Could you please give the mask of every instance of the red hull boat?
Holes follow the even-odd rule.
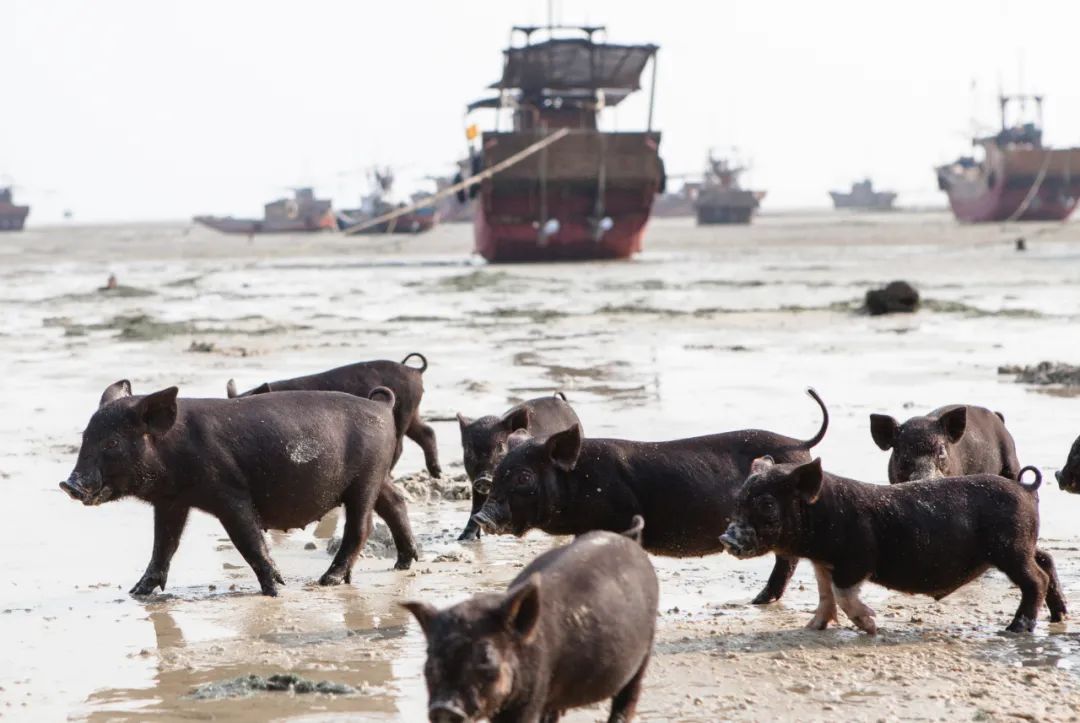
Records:
[[[1080,148],[1053,149],[1042,146],[1041,96],[1001,96],[1002,130],[994,136],[975,139],[974,144],[983,149],[984,157],[979,162],[973,157],[962,157],[951,164],[937,168],[939,187],[948,194],[950,205],[957,219],[969,223],[1017,221],[1063,221],[1074,211],[1080,198]],[[1015,100],[1022,104],[1034,99],[1038,112],[1038,121],[1008,126],[1006,120],[1007,107]]]
[[[474,216],[475,251],[490,262],[558,261],[626,258],[640,251],[655,194],[664,186],[663,165],[658,153],[660,134],[650,129],[643,132],[606,132],[597,129],[597,117],[603,108],[615,105],[639,87],[639,78],[647,63],[655,60],[656,45],[627,46],[596,42],[593,35],[604,30],[598,27],[546,28],[551,38],[532,44],[531,35],[542,28],[514,28],[525,35],[525,45],[507,49],[503,77],[491,87],[500,89],[500,96],[472,103],[469,108],[513,109],[514,130],[482,133],[471,167],[478,174],[526,152],[527,156],[482,180],[477,186]],[[560,128],[570,133],[533,154],[527,150]],[[585,37],[555,38],[554,30],[569,30]]]

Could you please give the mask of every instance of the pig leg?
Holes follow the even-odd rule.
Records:
[[[1050,613],[1050,622],[1063,622],[1067,617],[1067,606],[1056,571],[1053,559],[1048,552],[1036,548],[1035,555],[1036,564],[1048,575],[1048,585],[1046,595],[1046,603]]]
[[[405,432],[408,437],[422,448],[425,459],[425,464],[428,471],[433,477],[437,478],[441,476],[441,470],[438,460],[436,437],[433,429],[416,415],[411,421]]]
[[[164,591],[172,557],[176,551],[187,520],[190,508],[185,506],[154,505],[154,540],[151,560],[142,577],[130,591],[131,595],[150,595],[158,586]]]
[[[398,554],[395,569],[406,570],[410,568],[412,561],[419,559],[414,537],[411,528],[405,500],[396,487],[388,478],[381,488],[373,510],[385,521],[391,533]]]
[[[775,561],[774,567],[764,589],[752,600],[752,604],[759,605],[767,604],[778,600],[783,594],[787,585],[794,573],[798,563],[798,558],[792,558],[782,557],[778,555]]]
[[[271,559],[261,527],[253,511],[250,501],[246,502],[230,502],[218,516],[233,544],[256,574],[263,594],[270,596],[277,596],[276,583],[284,584],[284,580]]]
[[[372,510],[370,501],[366,513],[362,493],[363,483],[354,483],[347,492],[344,503],[346,518],[340,547],[331,565],[319,580],[319,584],[325,586],[351,582],[351,569],[364,545],[372,528]]]
[[[999,567],[1021,591],[1021,601],[1012,621],[1006,629],[1007,632],[1034,632],[1038,610],[1044,603],[1048,585],[1048,576],[1037,563],[1033,554],[1021,562]]]
[[[647,653],[640,667],[633,677],[623,689],[619,691],[613,699],[608,723],[628,723],[633,719],[640,694],[645,673],[649,660],[649,656]]]
[[[481,532],[479,526],[472,518],[479,512],[488,496],[477,492],[474,487],[471,491],[472,501],[472,507],[469,520],[466,526],[457,539],[460,541],[478,539],[480,538]]]
[[[818,564],[813,564],[819,593],[819,602],[813,617],[806,627],[813,630],[825,630],[830,622],[835,622],[837,618],[837,610],[836,601],[833,591],[832,576],[828,568]]]
[[[875,635],[877,631],[874,618],[876,614],[873,610],[859,599],[858,595],[861,583],[846,588],[839,588],[834,585],[833,592],[840,607],[856,626],[870,635]]]

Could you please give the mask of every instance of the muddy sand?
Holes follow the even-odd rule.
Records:
[[[1080,391],[1066,384],[1028,385],[998,367],[1077,362],[1080,313],[1080,235],[1079,226],[959,227],[945,214],[763,216],[750,228],[696,229],[687,219],[654,222],[643,255],[629,263],[487,267],[469,256],[469,226],[446,226],[418,238],[355,240],[336,235],[243,239],[183,225],[35,229],[0,239],[0,342],[5,414],[0,415],[0,477],[4,498],[0,536],[0,715],[13,719],[172,720],[184,719],[423,720],[423,635],[395,601],[416,597],[440,604],[504,586],[533,555],[563,541],[539,534],[456,543],[469,506],[452,483],[431,494],[424,476],[412,478],[410,513],[424,556],[409,572],[395,572],[379,539],[358,566],[351,586],[319,589],[334,521],[271,539],[272,553],[289,582],[278,599],[261,598],[253,575],[212,518],[194,514],[175,559],[166,593],[141,601],[126,595],[150,556],[151,510],[131,500],[85,509],[56,488],[73,466],[80,433],[106,384],[127,376],[139,392],[178,383],[185,396],[222,396],[230,376],[242,387],[359,360],[422,351],[430,361],[422,410],[437,431],[444,470],[462,475],[455,411],[471,416],[501,411],[519,399],[563,389],[593,436],[663,439],[752,426],[808,438],[818,427],[818,410],[802,391],[811,384],[824,396],[834,421],[819,451],[830,471],[866,480],[883,481],[887,457],[870,440],[867,415],[877,411],[905,417],[956,401],[981,404],[1005,413],[1023,462],[1044,470],[1042,544],[1055,555],[1066,594],[1080,607],[1080,499],[1063,494],[1051,483],[1080,427]],[[1000,574],[991,573],[940,603],[866,586],[881,632],[870,639],[846,623],[822,633],[802,630],[817,601],[810,565],[802,564],[783,602],[759,609],[748,604],[770,570],[771,557],[744,562],[719,555],[686,561],[654,558],[663,586],[657,643],[639,710],[641,720],[824,719],[1076,720],[1080,715],[1080,627],[1041,621],[1035,635],[1003,635],[1020,596]],[[873,318],[856,313],[867,289],[905,278],[921,291],[924,306],[917,314]],[[422,470],[420,450],[408,440],[398,476]],[[568,714],[570,721],[606,720],[606,705]],[[1023,232],[1030,250],[1018,254],[1011,242]],[[99,292],[111,272],[121,287]]]

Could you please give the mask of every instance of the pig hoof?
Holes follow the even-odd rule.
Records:
[[[414,555],[398,557],[394,567],[395,570],[406,570],[410,569],[413,559],[419,559]]]
[[[873,618],[869,616],[858,616],[851,621],[860,629],[872,636],[877,634],[877,629],[876,624]]]
[[[129,594],[139,596],[145,596],[153,594],[155,590],[159,587],[163,590],[165,589],[165,580],[157,575],[150,576],[146,574],[129,592]]]
[[[1023,616],[1019,616],[1006,628],[1006,632],[1015,633],[1027,633],[1034,632],[1035,628],[1035,620],[1033,620]]]
[[[261,590],[262,595],[272,597],[278,597],[278,591],[276,585],[272,584],[268,585],[262,585]]]
[[[474,529],[467,529],[462,532],[456,540],[460,541],[479,540],[481,536],[480,528]]]
[[[441,466],[437,465],[428,468],[429,474],[434,478],[440,478],[442,474]]]
[[[281,573],[275,569],[273,575],[274,581],[283,585],[286,583]]]
[[[324,586],[333,586],[342,584],[345,580],[345,574],[338,572],[333,572],[327,571],[319,580],[319,585]]]
[[[764,605],[769,604],[778,600],[780,595],[772,593],[767,587],[759,593],[750,603],[754,605]]]
[[[1063,610],[1052,612],[1050,616],[1050,622],[1055,623],[1065,622],[1068,619],[1067,612]]]
[[[827,629],[829,623],[835,619],[825,615],[815,615],[806,626],[807,629],[821,631]]]

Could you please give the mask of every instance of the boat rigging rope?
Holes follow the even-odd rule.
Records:
[[[444,188],[432,195],[410,205],[404,206],[382,215],[349,227],[342,232],[346,235],[353,235],[372,227],[393,220],[422,208],[434,205],[442,199],[481,182],[514,165],[560,140],[571,132],[571,128],[562,128],[479,173],[471,176],[463,181]]]
[[[1044,161],[1031,187],[1022,202],[1018,207],[1003,223],[1009,223],[1015,221],[1026,212],[1040,189],[1048,171],[1053,154],[1053,150],[1047,150]]]

